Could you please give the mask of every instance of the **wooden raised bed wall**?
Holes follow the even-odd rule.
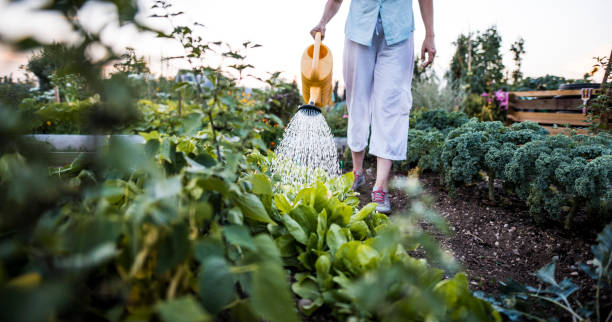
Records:
[[[582,109],[581,90],[554,90],[550,91],[538,91],[510,92],[509,103],[509,108],[507,114],[508,125],[515,122],[530,121],[537,122],[552,134],[563,133],[568,133],[570,128],[575,130],[579,134],[588,134],[587,115],[582,113]],[[612,121],[612,114],[602,116],[607,129],[611,129]],[[592,91],[591,99],[600,93],[597,89]]]

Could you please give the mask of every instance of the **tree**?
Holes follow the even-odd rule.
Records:
[[[523,38],[519,38],[517,41],[512,44],[510,49],[513,54],[513,60],[515,61],[516,69],[512,73],[513,84],[516,84],[522,80],[523,76],[522,72],[520,71],[522,63],[522,55],[526,53],[524,46],[525,42]]]
[[[79,52],[76,48],[60,43],[53,43],[41,47],[40,51],[32,56],[27,65],[27,69],[31,72],[38,78],[40,90],[47,90],[51,88],[51,80],[50,78],[52,74],[60,72],[70,65],[75,57]]]
[[[468,92],[479,94],[485,92],[490,92],[505,83],[503,72],[505,67],[502,61],[502,56],[500,51],[502,39],[497,30],[497,26],[492,26],[484,32],[469,33],[468,35],[460,34],[454,44],[457,47],[455,53],[451,60],[450,69],[445,76],[454,87],[464,87]]]

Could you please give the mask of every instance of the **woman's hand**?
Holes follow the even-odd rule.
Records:
[[[421,55],[421,61],[425,61],[426,52],[428,55],[427,61],[424,63],[423,68],[427,67],[433,63],[436,52],[435,44],[434,42],[434,38],[435,37],[426,35],[425,39],[422,46]]]
[[[325,32],[326,28],[325,24],[319,23],[318,25],[313,28],[310,32],[311,35],[314,39],[317,32],[320,32],[321,34],[321,39],[323,40],[325,36]]]

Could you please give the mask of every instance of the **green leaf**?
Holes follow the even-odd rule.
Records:
[[[326,253],[322,253],[319,257],[315,263],[315,265],[316,271],[318,276],[320,276],[324,278],[329,275],[329,274],[331,267],[331,263],[330,256]]]
[[[336,258],[340,260],[345,267],[354,275],[360,275],[365,272],[376,267],[378,263],[379,253],[374,248],[359,241],[350,241],[340,246],[336,254]]]
[[[317,217],[317,232],[318,242],[317,249],[321,250],[323,247],[325,240],[327,228],[327,214],[325,209],[323,209],[319,214]]]
[[[361,221],[357,221],[351,224],[349,227],[350,230],[354,239],[357,240],[364,240],[369,236],[370,232],[367,224],[362,220]]]
[[[308,237],[307,233],[301,225],[296,221],[288,215],[281,215],[281,220],[285,227],[286,227],[290,234],[294,239],[305,246],[308,241]]]
[[[169,234],[165,235],[159,242],[159,247],[157,264],[156,273],[163,273],[184,261],[191,253],[191,243],[189,239],[189,227],[184,222],[170,227],[172,228]]]
[[[225,237],[229,243],[241,246],[250,250],[255,250],[256,248],[253,239],[250,234],[248,230],[245,226],[233,225],[229,225],[227,226],[223,226],[223,233]]]
[[[351,217],[354,212],[354,206],[347,205],[334,198],[327,204],[331,210],[331,214],[328,214],[328,222],[335,223],[343,227],[349,224]]]
[[[274,195],[274,204],[279,211],[283,214],[288,214],[293,208],[285,196],[285,195],[281,194],[278,194]]]
[[[330,225],[329,229],[326,236],[326,242],[332,254],[335,254],[340,247],[345,243],[349,241],[345,234],[342,230],[342,228],[334,223]]]
[[[237,225],[243,225],[244,221],[244,217],[239,207],[233,207],[227,211],[227,219],[229,223]]]
[[[189,140],[185,140],[183,141],[182,141],[177,145],[176,150],[178,152],[188,153],[188,154],[193,152],[195,149],[195,145]]]
[[[171,141],[167,138],[163,138],[162,141],[160,148],[160,152],[159,157],[162,160],[164,160],[170,163],[173,163],[174,155],[173,151],[172,150],[172,146]]]
[[[253,274],[253,281],[251,299],[253,309],[264,320],[274,322],[299,322],[295,309],[295,303],[289,291],[287,276],[280,263],[267,262],[259,265],[257,269]]]
[[[139,135],[145,139],[145,141],[155,140],[159,140],[161,138],[160,134],[156,131],[152,131],[147,133],[145,132],[139,132]]]
[[[377,205],[376,203],[370,203],[365,206],[357,213],[351,217],[350,222],[351,223],[357,222],[358,221],[363,220],[369,215],[376,209]]]
[[[178,82],[180,83],[176,83],[173,87],[173,91],[179,91],[187,88],[191,85],[187,82]]]
[[[213,239],[209,237],[208,239],[202,240],[197,241],[194,248],[194,256],[199,262],[204,263],[208,257],[224,257],[224,245],[218,240]]]
[[[269,235],[265,234],[260,234],[254,237],[254,242],[257,248],[257,253],[261,260],[269,261],[273,261],[281,263],[280,253],[274,241]]]
[[[536,272],[536,276],[537,276],[544,282],[551,285],[557,286],[558,284],[555,279],[555,262],[553,262],[541,268]]]
[[[272,186],[269,179],[266,175],[262,174],[256,174],[252,176],[249,178],[253,188],[252,189],[253,193],[260,195],[272,195]]]
[[[248,218],[259,222],[277,224],[272,221],[267,212],[260,199],[256,195],[247,193],[240,195],[234,194],[233,197],[234,202],[239,206],[243,214]]]
[[[320,296],[320,293],[318,289],[318,285],[315,283],[316,279],[311,275],[307,273],[297,273],[295,276],[296,282],[293,283],[291,287],[292,291],[300,297],[307,299],[314,299]]]
[[[299,223],[306,233],[309,234],[316,231],[317,223],[317,214],[312,206],[300,205],[290,211],[289,216]]]
[[[161,302],[156,305],[156,309],[161,318],[162,321],[169,322],[202,322],[211,320],[210,316],[191,295],[188,295],[183,297],[175,299],[169,301]]]
[[[199,295],[207,311],[216,314],[222,311],[223,307],[231,303],[234,298],[234,278],[230,270],[230,266],[224,258],[216,256],[210,256],[205,259],[198,277],[199,291]]]

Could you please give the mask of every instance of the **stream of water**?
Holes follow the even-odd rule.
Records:
[[[271,172],[280,176],[281,184],[288,186],[295,191],[311,185],[318,180],[326,180],[340,175],[340,170],[337,150],[332,133],[321,112],[301,108],[291,119],[275,152],[275,157],[272,162]]]

